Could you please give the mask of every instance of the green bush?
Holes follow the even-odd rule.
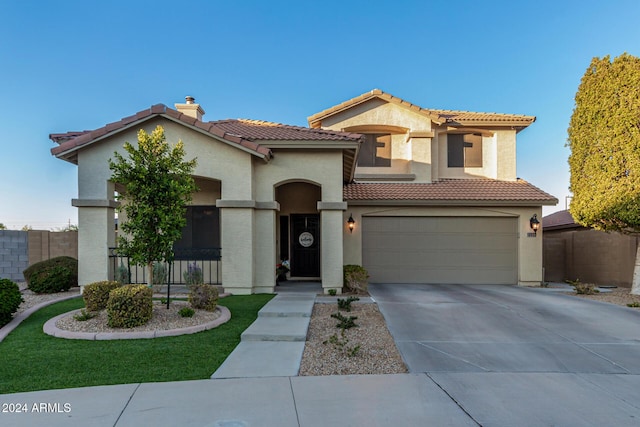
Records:
[[[25,269],[23,274],[30,290],[37,293],[53,293],[68,290],[70,287],[78,285],[78,263],[76,259],[71,257],[63,256],[39,262],[32,265]]]
[[[29,289],[38,294],[44,294],[68,291],[71,286],[72,279],[72,272],[67,268],[60,266],[55,266],[38,271],[31,275],[29,284],[28,285]]]
[[[71,286],[78,286],[78,260],[69,256],[61,256],[38,262],[29,266],[27,269],[22,272],[27,283],[31,283],[31,276],[35,273],[44,269],[57,266],[68,268],[71,272],[73,276],[73,281],[71,282]]]
[[[82,294],[85,304],[87,310],[92,311],[97,311],[106,309],[110,291],[121,286],[120,282],[114,281],[102,281],[100,282],[96,282],[86,285],[83,289],[83,294]]]
[[[108,326],[116,328],[130,328],[145,324],[151,319],[153,310],[153,303],[152,299],[153,293],[152,289],[144,285],[129,285],[113,289],[109,294],[109,298],[107,304]]]
[[[14,282],[8,279],[0,279],[0,328],[11,321],[13,315],[17,310],[23,300],[18,285]]]
[[[368,273],[364,267],[357,265],[344,265],[343,270],[343,286],[349,291],[360,294],[366,294],[368,287],[368,280],[369,276]]]
[[[196,284],[191,286],[190,285],[189,296],[189,302],[194,309],[202,309],[208,311],[213,311],[216,309],[219,295],[216,286],[205,284]]]
[[[189,317],[189,318],[194,316],[195,312],[192,308],[188,307],[184,307],[180,309],[178,313],[181,317]]]

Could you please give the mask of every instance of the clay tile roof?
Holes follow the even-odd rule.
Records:
[[[52,154],[75,163],[77,149],[102,137],[121,130],[131,125],[147,120],[151,117],[161,115],[194,127],[208,133],[229,143],[247,149],[264,158],[268,159],[272,157],[270,148],[259,145],[261,141],[277,140],[340,141],[359,141],[362,136],[358,134],[307,128],[263,121],[243,119],[203,122],[160,104],[147,109],[92,131],[85,131],[50,134],[49,138],[60,145],[51,150]]]
[[[438,124],[448,123],[452,125],[508,125],[520,127],[526,127],[535,121],[535,117],[531,116],[511,114],[475,112],[451,110],[431,109],[423,108],[378,89],[373,90],[341,103],[335,106],[308,117],[309,126],[316,128],[321,126],[321,122],[328,117],[370,100],[374,98],[378,98],[383,100],[403,107],[423,115],[429,118]]]
[[[542,222],[543,228],[546,230],[560,229],[573,228],[580,228],[581,226],[575,222],[571,214],[568,210],[562,210],[543,217]]]
[[[56,134],[50,134],[49,138],[60,145],[51,150],[53,155],[75,163],[77,162],[77,151],[80,147],[90,144],[99,139],[156,116],[163,116],[200,129],[216,137],[221,138],[229,144],[238,146],[248,150],[263,158],[268,159],[273,156],[270,149],[240,135],[229,134],[212,123],[204,123],[177,111],[169,108],[162,104],[157,104],[149,108],[115,122],[110,123],[100,128],[90,131],[71,132]]]
[[[254,140],[297,140],[352,141],[361,139],[361,134],[349,133],[300,127],[265,121],[245,119],[230,119],[226,120],[209,122],[230,134],[242,135],[245,139]]]
[[[502,181],[486,179],[448,179],[430,183],[352,183],[344,186],[343,192],[344,200],[349,202],[360,201],[419,201],[433,203],[443,202],[448,203],[458,201],[467,203],[475,201],[481,204],[497,202],[501,203],[554,205],[558,202],[556,198],[523,180],[511,181]]]

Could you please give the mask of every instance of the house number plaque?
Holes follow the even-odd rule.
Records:
[[[314,238],[312,234],[308,232],[304,232],[299,235],[299,236],[298,240],[300,245],[303,247],[307,248],[313,245],[314,241]]]

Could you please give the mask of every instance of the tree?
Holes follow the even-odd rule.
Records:
[[[182,229],[186,224],[186,206],[191,199],[192,193],[197,190],[191,174],[196,164],[196,159],[189,161],[183,161],[185,153],[182,141],[178,141],[172,149],[166,141],[163,128],[159,125],[150,135],[141,129],[138,133],[138,148],[125,141],[124,148],[129,155],[129,160],[116,152],[109,164],[112,174],[112,181],[125,187],[116,197],[123,202],[120,209],[126,213],[126,221],[120,226],[125,235],[119,236],[118,243],[119,251],[128,256],[133,263],[147,268],[147,282],[151,287],[153,278],[153,266],[155,262],[171,262],[173,258],[173,243],[181,238]]]
[[[7,229],[5,225],[2,223],[0,223],[0,230],[5,230]]]
[[[625,53],[611,61],[609,56],[594,58],[583,76],[575,98],[575,106],[568,131],[568,145],[571,151],[569,159],[571,177],[570,186],[573,196],[570,211],[575,221],[584,226],[606,231],[617,231],[625,233],[640,233],[640,59]],[[640,246],[636,256],[632,293],[640,295]]]

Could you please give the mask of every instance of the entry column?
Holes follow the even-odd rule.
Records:
[[[341,290],[343,285],[343,213],[347,208],[347,202],[317,202],[317,208],[321,214],[321,271],[322,285],[324,293],[328,293],[329,289]]]

